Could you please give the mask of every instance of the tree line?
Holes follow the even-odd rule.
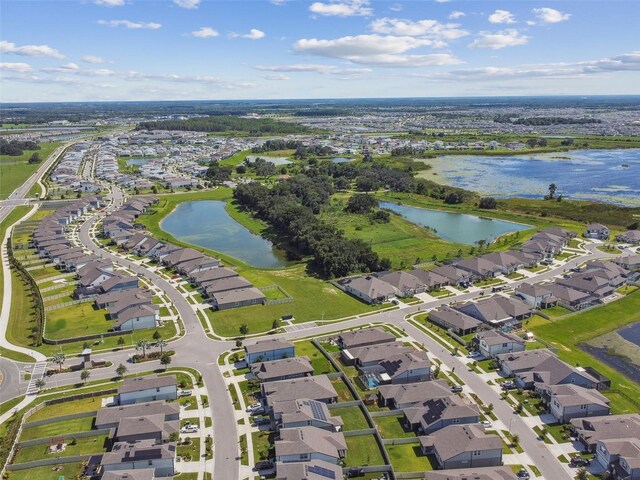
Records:
[[[242,206],[271,225],[282,236],[288,238],[291,245],[303,254],[314,256],[311,265],[318,275],[327,278],[341,277],[353,273],[390,269],[390,259],[382,259],[362,240],[345,238],[343,231],[322,221],[316,216],[327,202],[334,191],[331,178],[321,174],[311,176],[299,175],[280,181],[271,189],[256,182],[239,185],[234,192],[234,198]]]
[[[216,116],[214,117],[200,117],[183,120],[172,120],[150,121],[141,122],[137,125],[136,130],[161,130],[184,131],[192,131],[218,133],[231,132],[243,132],[251,135],[274,134],[291,134],[306,133],[310,130],[305,126],[293,123],[287,123],[268,118],[243,118],[231,116]]]
[[[37,143],[33,141],[20,141],[16,140],[8,141],[4,139],[0,139],[0,154],[4,155],[17,156],[22,155],[25,150],[38,150],[42,147]]]

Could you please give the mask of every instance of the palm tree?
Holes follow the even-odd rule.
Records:
[[[81,380],[85,383],[90,376],[90,371],[86,369],[83,369],[80,376]]]
[[[123,377],[127,370],[127,367],[121,363],[116,369],[116,372],[119,377]]]
[[[160,349],[161,356],[163,353],[163,348],[167,346],[167,342],[161,339],[160,338],[157,342],[157,345]]]
[[[62,353],[57,353],[53,356],[52,360],[53,362],[58,364],[60,372],[62,371],[62,366],[64,363],[66,359],[64,354]]]
[[[172,361],[171,356],[167,353],[166,353],[162,355],[160,359],[160,363],[166,368],[171,362]]]
[[[45,381],[41,378],[35,382],[35,386],[39,389],[42,389],[45,385]]]
[[[143,353],[142,354],[143,358],[146,357],[146,349],[149,348],[150,345],[148,340],[142,339],[143,340],[139,340],[136,347],[136,350],[141,349]]]

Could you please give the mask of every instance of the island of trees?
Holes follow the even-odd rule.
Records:
[[[225,115],[221,116],[199,117],[182,120],[171,120],[147,121],[139,123],[136,128],[138,130],[158,130],[191,131],[216,133],[239,132],[254,135],[272,134],[276,135],[287,134],[296,134],[307,133],[310,129],[299,124],[282,122],[269,118],[243,118]]]

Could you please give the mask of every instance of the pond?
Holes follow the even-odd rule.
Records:
[[[149,158],[127,158],[125,163],[129,166],[142,166],[148,163],[151,159]]]
[[[441,179],[450,185],[498,197],[510,197],[541,198],[546,194],[550,183],[555,183],[558,188],[557,194],[576,199],[593,200],[636,206],[640,205],[640,149],[617,149],[613,150],[578,150],[563,152],[517,155],[450,155],[424,161],[434,167],[429,171],[421,172],[420,176],[435,180]]]
[[[276,166],[280,166],[292,164],[293,162],[289,160],[285,157],[276,157],[258,156],[250,155],[246,157],[246,161],[249,163],[255,162],[257,158],[260,158],[266,161],[266,162],[274,164]]]
[[[413,223],[434,229],[437,235],[446,240],[458,243],[473,245],[480,240],[489,242],[502,235],[532,228],[531,226],[507,221],[482,218],[474,215],[446,212],[415,207],[388,202],[380,202],[380,208],[385,208],[394,211]]]
[[[252,266],[263,268],[278,268],[285,267],[287,263],[283,252],[275,248],[272,242],[258,235],[254,234],[231,217],[225,209],[226,201],[203,200],[186,202],[179,204],[174,211],[161,222],[161,228],[179,240],[216,251],[240,260]]]

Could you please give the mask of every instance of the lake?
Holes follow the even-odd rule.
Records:
[[[179,240],[216,251],[240,260],[250,265],[261,268],[278,268],[285,267],[287,263],[284,257],[284,253],[274,247],[272,242],[258,235],[254,234],[231,217],[225,209],[226,201],[203,200],[180,203],[176,209],[161,222],[161,228]]]
[[[250,155],[246,157],[246,161],[249,163],[255,162],[257,158],[261,158],[267,162],[275,165],[276,166],[280,166],[292,164],[293,162],[288,160],[286,157],[274,157],[260,156]]]
[[[335,157],[331,159],[331,162],[336,163],[346,163],[356,160],[352,158],[340,157]]]
[[[151,159],[149,158],[127,158],[125,163],[129,166],[142,166],[148,163]]]
[[[497,197],[509,197],[542,198],[548,191],[549,183],[557,183],[558,193],[570,198],[588,200],[595,200],[628,205],[640,205],[640,149],[619,149],[615,150],[580,150],[539,154],[486,156],[480,155],[449,155],[425,161],[433,166],[433,170],[420,175],[433,180],[442,178],[447,184]],[[433,172],[439,174],[434,179]]]
[[[531,226],[506,221],[487,219],[468,214],[452,213],[415,207],[388,202],[380,202],[380,208],[385,208],[394,211],[413,223],[434,229],[439,237],[452,242],[473,245],[480,240],[491,241],[501,235],[532,228]]]

